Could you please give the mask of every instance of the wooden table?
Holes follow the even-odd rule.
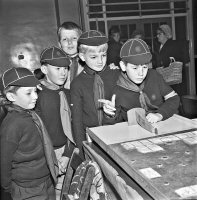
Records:
[[[197,132],[195,128],[188,131],[184,131],[177,133],[162,135],[157,136],[145,131],[140,136],[140,132],[135,126],[133,130],[138,131],[138,136],[132,132],[132,128],[125,122],[111,126],[105,126],[92,128],[88,128],[87,132],[94,144],[108,156],[123,172],[141,186],[145,192],[149,194],[154,200],[191,199],[197,199]],[[125,139],[124,135],[128,135],[129,141]],[[108,135],[104,140],[103,137],[104,134]],[[110,144],[110,137],[113,142]],[[121,141],[121,134],[123,138]],[[131,136],[131,134],[135,135]]]

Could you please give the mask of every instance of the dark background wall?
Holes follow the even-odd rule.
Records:
[[[196,13],[197,9],[197,1],[193,1],[193,22],[194,38],[194,50],[195,54],[194,52],[195,56],[195,70],[196,78],[197,76],[197,27],[196,29],[197,25],[197,11]],[[196,89],[197,87],[197,78],[196,79]]]
[[[59,18],[59,23],[70,20],[73,21],[82,26],[80,17],[81,15],[79,7],[79,2],[84,0],[0,0],[0,75],[6,69],[12,65],[11,58],[11,53],[18,44],[24,43],[33,44],[34,48],[34,60],[36,60],[34,66],[35,68],[39,67],[39,56],[42,50],[47,47],[53,45],[58,45],[57,40],[56,32],[57,28],[57,15]],[[193,1],[193,8],[194,32],[194,36],[195,62],[196,60],[197,51],[196,38],[196,28],[197,19],[196,15],[197,1]],[[59,11],[57,14],[57,9],[55,6],[55,2],[58,2],[59,7]],[[196,77],[197,75],[197,69],[196,71]]]
[[[22,43],[34,44],[34,53],[36,53],[35,58],[39,58],[41,51],[45,48],[52,45],[58,45],[57,40],[56,32],[57,28],[57,22],[55,4],[55,0],[0,0],[0,74],[6,69],[12,65],[11,58],[11,53],[15,46]],[[59,0],[59,14],[61,23],[67,20],[72,20],[79,24],[79,17],[77,3],[78,5],[78,0]],[[34,67],[39,67],[38,59]]]

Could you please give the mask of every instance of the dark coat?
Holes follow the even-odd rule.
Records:
[[[21,112],[13,110],[8,112],[6,116],[1,125],[0,132],[1,140],[1,152],[0,156],[1,162],[1,185],[5,190],[7,192],[11,192],[11,181],[14,181],[18,185],[24,187],[34,187],[38,185],[46,180],[50,177],[50,172],[48,168],[44,152],[43,144],[41,139],[39,131],[32,119],[32,117],[28,111],[21,108]]]
[[[97,111],[95,106],[93,89],[94,81],[94,77],[93,70],[86,66],[83,72],[80,74],[72,81],[70,90],[71,92],[71,103],[72,119],[72,123],[75,142],[82,152],[82,141],[86,140],[86,127],[94,127],[99,125]],[[108,67],[106,67],[104,71],[100,72],[99,73],[100,76],[104,83],[105,99],[111,99],[112,93],[113,90],[116,84],[116,82],[120,73],[120,70],[116,69],[117,70],[112,70]]]
[[[176,61],[184,62],[182,63],[184,64],[189,62],[189,53],[188,42],[186,41],[180,41],[176,40],[168,39],[161,49],[161,51],[159,45],[157,46],[154,52],[154,57],[153,61],[154,67],[162,67],[160,66],[168,67],[170,63],[170,57],[174,57]]]
[[[163,116],[163,120],[164,120],[172,116],[173,114],[178,113],[178,109],[180,100],[179,96],[177,95],[168,99],[165,102],[163,97],[173,91],[171,87],[165,83],[163,79],[160,74],[158,74],[155,70],[151,69],[149,69],[147,76],[145,80],[145,83],[143,91],[148,97],[150,100],[151,104],[158,106],[158,110],[153,111],[159,113]],[[117,85],[113,93],[116,94],[116,106],[117,110],[116,115],[114,118],[107,118],[108,122],[112,124],[118,122],[127,121],[127,111],[133,108],[141,107],[141,105],[139,99],[139,92],[135,92],[124,88],[118,85]]]
[[[119,66],[119,63],[121,59],[120,58],[120,50],[122,46],[123,45],[119,42],[117,42],[112,38],[108,43],[107,59],[107,65],[112,64],[110,63],[114,63],[117,66]]]
[[[60,148],[65,145],[65,156],[70,157],[70,156],[74,147],[73,143],[68,146],[68,142],[67,137],[64,132],[61,119],[60,110],[60,96],[59,94],[60,90],[63,90],[66,96],[69,106],[70,104],[70,92],[68,89],[62,88],[58,90],[55,90],[49,89],[42,85],[43,89],[38,93],[38,98],[35,110],[39,115],[43,121],[45,125],[50,137],[54,147],[56,149]]]
[[[4,105],[0,105],[0,127],[1,125],[1,124],[7,113],[7,110],[5,106]]]

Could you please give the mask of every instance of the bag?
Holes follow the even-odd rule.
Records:
[[[164,79],[169,85],[178,84],[182,82],[182,71],[183,63],[181,62],[175,61],[174,57],[170,57],[171,62],[169,66],[165,68],[163,67],[156,68],[156,71],[162,75]]]

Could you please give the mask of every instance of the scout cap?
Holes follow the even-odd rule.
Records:
[[[150,62],[152,58],[152,54],[151,54],[148,46],[143,40],[139,39],[128,39],[123,45],[120,51],[120,56],[122,60],[135,65],[141,65],[146,64]]]
[[[1,79],[3,87],[3,89],[7,88],[9,86],[29,87],[35,87],[40,84],[40,83],[37,78],[36,79],[34,75],[29,69],[20,67],[18,68],[11,68],[5,71],[2,75]]]
[[[68,67],[70,64],[70,60],[69,58],[63,50],[57,47],[53,46],[48,48],[47,48],[43,50],[40,56],[40,63],[42,64],[46,63],[53,66],[62,67]]]
[[[108,39],[104,33],[103,35],[103,33],[96,30],[91,30],[89,31],[83,32],[78,41],[80,45],[81,44],[82,44],[90,46],[98,46],[104,44],[108,42]]]

